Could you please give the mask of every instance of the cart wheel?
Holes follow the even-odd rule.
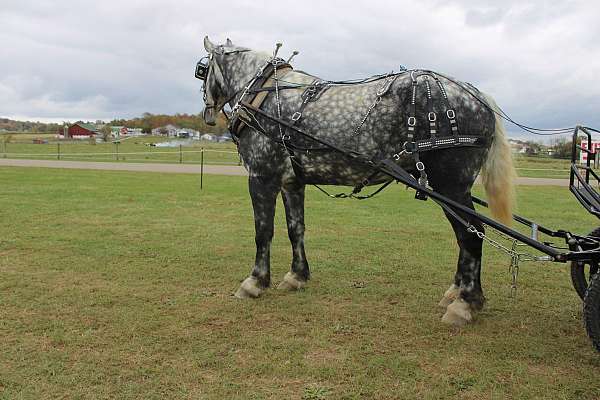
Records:
[[[581,299],[584,299],[587,288],[592,276],[598,272],[599,268],[598,263],[584,262],[579,262],[573,261],[571,264],[571,277],[573,285],[577,293]],[[600,227],[594,230],[587,235],[600,238]]]
[[[589,286],[586,292],[584,300],[583,314],[584,322],[587,333],[591,340],[595,349],[600,352],[600,274],[596,274],[591,277]]]

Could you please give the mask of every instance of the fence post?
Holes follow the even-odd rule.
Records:
[[[202,146],[201,151],[201,168],[200,175],[201,173],[200,180],[200,188],[202,191],[203,187],[203,174],[204,156],[204,149]]]
[[[179,148],[179,162],[181,165],[182,161],[182,146],[180,143]]]
[[[57,159],[60,160],[60,142],[57,142]]]
[[[116,152],[115,150],[116,160],[117,161],[119,161],[119,149],[118,151],[119,147],[119,142],[117,141],[113,143],[115,143]]]

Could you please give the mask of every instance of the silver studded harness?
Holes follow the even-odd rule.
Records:
[[[229,129],[236,143],[246,125],[283,146],[289,154],[295,173],[299,179],[303,179],[303,168],[297,156],[298,152],[328,151],[338,151],[353,159],[366,162],[374,166],[378,165],[357,152],[357,145],[352,149],[339,147],[297,127],[297,123],[302,119],[304,111],[309,103],[316,102],[329,87],[336,85],[348,85],[379,81],[375,99],[353,131],[352,137],[356,139],[360,136],[362,127],[382,100],[389,92],[394,82],[399,76],[409,74],[411,81],[411,93],[409,114],[406,119],[407,129],[407,141],[403,143],[400,151],[377,162],[399,161],[403,155],[412,155],[420,187],[429,187],[425,166],[420,160],[419,154],[428,151],[459,147],[485,147],[488,143],[488,138],[479,136],[462,135],[458,125],[456,113],[448,98],[446,90],[437,73],[427,70],[407,70],[402,68],[400,72],[378,75],[358,81],[325,81],[316,78],[308,85],[291,84],[280,84],[281,76],[292,68],[290,64],[282,59],[274,56],[261,67],[244,88],[233,108],[229,121]],[[301,106],[286,119],[281,115],[280,90],[304,88]],[[387,181],[375,192],[364,197],[357,194],[381,172],[375,167],[375,172],[358,184],[349,195],[344,193],[333,195],[316,186],[330,197],[350,197],[358,199],[368,198],[378,193],[393,181]],[[434,110],[434,99],[431,88],[434,83],[439,89],[447,122],[444,134],[440,132],[441,125],[437,114]],[[417,115],[417,102],[419,81],[424,83],[427,100],[427,115]],[[276,109],[277,115],[270,114],[261,109],[263,102],[271,93],[275,93]],[[278,125],[278,138],[269,132],[261,125],[260,118],[272,121]],[[208,65],[198,63],[196,78],[205,79],[212,63],[212,56]],[[315,144],[312,146],[302,146],[292,139],[297,133]],[[428,137],[417,138],[417,126],[422,123],[428,127]],[[417,191],[415,197],[422,200],[428,198],[423,192]]]

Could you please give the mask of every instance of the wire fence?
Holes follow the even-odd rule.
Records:
[[[108,151],[87,151],[90,146],[84,143],[63,143],[59,142],[39,144],[12,142],[2,146],[0,156],[4,158],[23,159],[45,159],[91,161],[147,162],[152,163],[182,163],[225,165],[242,165],[238,151],[224,150],[199,147],[188,149],[180,145],[171,150],[163,150],[158,145],[147,151],[128,150],[126,151],[120,150],[118,143],[98,145]]]

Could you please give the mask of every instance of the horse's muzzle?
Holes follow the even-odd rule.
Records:
[[[210,126],[215,126],[216,124],[215,112],[214,107],[205,107],[203,113],[203,117],[206,124]]]

